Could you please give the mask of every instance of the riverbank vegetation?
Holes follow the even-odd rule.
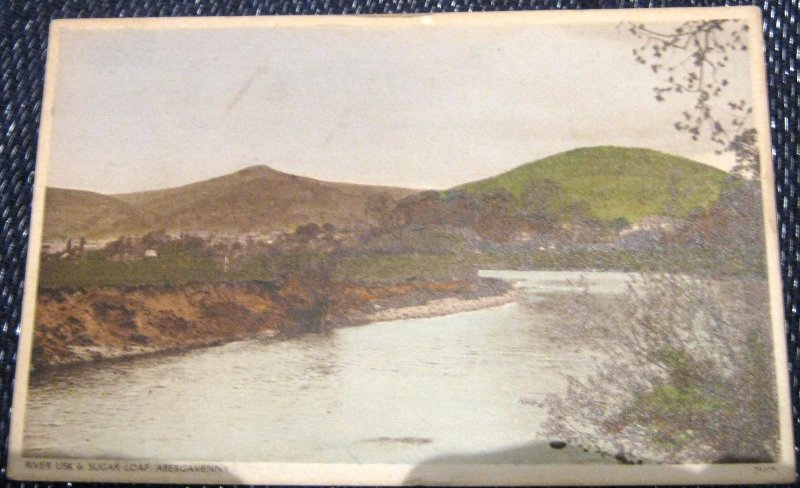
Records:
[[[585,378],[571,377],[566,395],[552,395],[540,404],[548,411],[548,420],[543,424],[544,433],[575,445],[612,453],[625,462],[703,463],[772,462],[776,459],[778,435],[775,373],[772,357],[768,291],[763,281],[736,279],[717,281],[675,274],[643,276],[631,282],[627,292],[620,295],[589,294],[586,290],[578,295],[556,297],[530,306],[562,317],[569,332],[590,338],[604,358],[596,363],[594,373]]]
[[[752,124],[753,105],[730,89],[728,66],[736,63],[734,53],[746,52],[748,24],[729,20],[687,21],[673,28],[653,29],[637,23],[624,24],[629,33],[642,43],[632,51],[637,62],[648,67],[658,81],[653,90],[655,102],[684,98],[688,107],[674,123],[676,131],[696,141],[703,139],[717,147],[717,152],[735,155],[736,164],[722,181],[721,191],[708,212],[695,215],[690,224],[668,238],[669,246],[702,246],[715,251],[734,268],[751,271],[726,274],[700,265],[690,274],[645,275],[623,295],[602,297],[585,295],[541,303],[565,317],[577,333],[593,337],[606,358],[595,362],[595,372],[587,378],[572,377],[566,395],[549,397],[541,404],[550,414],[543,427],[546,433],[585,447],[614,453],[621,462],[710,463],[775,463],[780,453],[775,363],[772,357],[770,299],[766,277],[755,270],[766,268],[760,184],[759,136]],[[687,51],[694,63],[686,63]]]
[[[730,276],[742,276],[763,274],[763,269],[755,267],[745,259],[733,259],[712,249],[689,249],[677,247],[672,249],[630,250],[543,251],[538,250],[493,255],[417,254],[355,256],[329,256],[313,254],[299,254],[288,256],[250,258],[231,260],[225,270],[224,258],[200,257],[189,254],[162,255],[157,258],[144,258],[127,261],[110,261],[93,255],[80,259],[43,261],[38,285],[44,290],[62,289],[75,290],[95,286],[179,286],[194,283],[224,283],[274,280],[287,273],[302,268],[302,264],[317,261],[333,267],[336,280],[368,283],[399,282],[420,279],[441,279],[473,277],[478,269],[547,270],[590,270],[595,271],[713,273]]]

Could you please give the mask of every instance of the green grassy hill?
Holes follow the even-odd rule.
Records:
[[[558,187],[558,207],[568,209],[574,204],[578,204],[596,218],[607,221],[622,217],[633,223],[648,215],[664,215],[681,217],[693,209],[704,208],[718,199],[726,172],[688,159],[647,149],[604,146],[577,149],[551,156],[519,167],[497,176],[459,186],[451,190],[480,193],[489,193],[501,189],[506,190],[518,199],[533,185]]]
[[[209,180],[170,189],[107,196],[95,193],[49,188],[46,207],[45,240],[63,236],[114,237],[124,234],[140,235],[153,230],[164,229],[168,231],[249,232],[256,231],[293,230],[296,226],[310,222],[321,224],[328,222],[338,226],[352,226],[358,223],[370,223],[377,217],[376,211],[416,191],[404,189],[327,182],[282,173],[263,166],[257,166]]]

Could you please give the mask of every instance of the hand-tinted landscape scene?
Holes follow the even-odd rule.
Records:
[[[454,25],[383,32],[310,28],[306,38],[289,29],[260,29],[239,39],[223,30],[64,32],[51,157],[45,199],[31,370],[25,424],[24,455],[32,457],[305,463],[398,463],[418,466],[407,481],[429,482],[425,467],[440,464],[625,464],[774,463],[781,455],[760,172],[759,145],[749,78],[748,23],[736,19],[668,23],[475,27]],[[447,57],[422,60],[421,42],[447,38]],[[411,53],[376,62],[397,39],[409,41]],[[292,64],[275,45],[309,57]],[[236,49],[262,49],[243,60],[230,59]],[[540,41],[539,54],[518,46]]]

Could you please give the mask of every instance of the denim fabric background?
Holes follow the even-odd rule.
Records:
[[[791,370],[792,399],[797,402],[800,379],[797,337],[800,302],[800,223],[798,219],[800,212],[800,148],[798,144],[798,114],[800,110],[800,24],[798,20],[798,0],[767,0],[763,2],[708,0],[357,0],[0,0],[2,68],[2,134],[0,138],[0,200],[2,260],[0,264],[0,423],[0,473],[5,487],[33,486],[29,483],[8,482],[5,477],[9,420],[29,226],[36,148],[49,20],[62,18],[319,14],[353,14],[517,10],[745,5],[754,4],[762,8],[764,16],[773,152],[776,177],[783,285],[789,352],[785,366]],[[795,438],[800,437],[796,407],[794,411]]]

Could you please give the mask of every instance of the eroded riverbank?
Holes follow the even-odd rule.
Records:
[[[406,318],[433,317],[494,306],[514,301],[515,292],[509,283],[494,279],[477,278],[470,280],[432,281],[370,286],[351,283],[329,283],[322,285],[291,279],[283,283],[257,282],[188,285],[179,287],[101,287],[72,291],[42,291],[39,296],[33,354],[34,371],[42,371],[63,366],[163,353],[174,353],[248,339],[265,338],[280,340],[308,333],[319,333],[331,328]]]

